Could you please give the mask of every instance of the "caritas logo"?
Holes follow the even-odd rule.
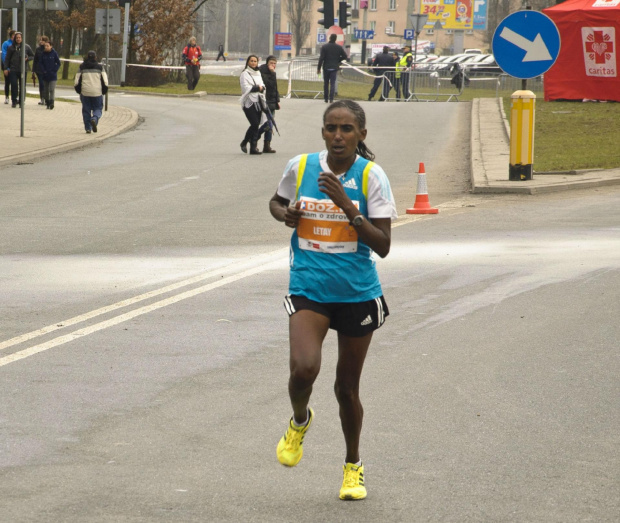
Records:
[[[584,46],[584,59],[587,76],[602,77],[617,77],[617,71],[615,27],[582,27],[582,39]]]

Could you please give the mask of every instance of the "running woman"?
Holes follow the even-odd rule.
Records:
[[[294,229],[291,240],[289,293],[283,302],[289,315],[290,349],[290,374],[288,388],[293,411],[287,430],[277,445],[277,457],[281,464],[291,467],[297,465],[302,457],[304,438],[314,418],[314,410],[308,406],[314,382],[319,374],[323,341],[330,327],[337,332],[338,348],[335,388],[346,449],[343,480],[339,495],[342,500],[365,499],[364,467],[358,450],[364,412],[359,397],[360,379],[365,359],[374,331],[380,327],[389,313],[383,294],[372,255],[373,251],[383,258],[389,253],[391,240],[391,221],[397,217],[394,200],[386,174],[374,161],[374,156],[364,143],[367,134],[365,113],[359,104],[348,99],[330,104],[323,115],[322,134],[326,147],[322,152],[298,156],[289,161],[276,192],[270,201],[270,211],[275,219]]]

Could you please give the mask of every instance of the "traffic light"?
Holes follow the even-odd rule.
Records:
[[[351,17],[351,13],[346,10],[351,8],[351,4],[344,1],[340,1],[339,4],[339,16],[338,18],[339,22],[339,26],[343,29],[352,24],[348,20],[349,17]]]
[[[319,20],[318,24],[323,26],[326,29],[328,29],[334,25],[334,9],[333,0],[319,0],[319,2],[323,2],[324,6],[318,9],[318,12],[323,14],[324,18]]]

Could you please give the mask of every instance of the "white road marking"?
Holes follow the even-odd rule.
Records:
[[[0,367],[42,352],[82,337],[119,324],[134,318],[198,295],[237,281],[277,267],[282,265],[283,259],[278,259],[221,279],[221,280],[187,291],[120,315],[110,319],[56,338],[44,343],[27,348],[0,359]]]
[[[225,277],[215,282],[195,288],[117,316],[48,341],[22,350],[7,356],[0,358],[0,367],[42,352],[79,338],[119,324],[134,318],[237,281],[277,267],[288,259],[289,247],[258,256],[254,258],[216,269],[179,282],[74,317],[10,339],[0,343],[0,350],[6,349],[58,330],[66,328],[141,302],[182,288],[235,270],[240,271],[235,274]],[[406,215],[399,217],[399,221],[392,224],[392,228],[428,217],[425,215]],[[252,267],[243,269],[249,265]]]
[[[23,334],[0,343],[0,351],[44,335],[97,317],[160,295],[165,294],[216,276],[237,270],[244,271],[248,266],[252,267],[263,266],[267,263],[278,261],[284,257],[288,257],[288,248],[270,252],[253,258],[215,269],[188,279],[115,303],[57,323],[28,333]]]

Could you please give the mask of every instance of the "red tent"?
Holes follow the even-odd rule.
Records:
[[[566,0],[565,2],[543,10],[555,23],[560,33],[561,41],[561,50],[556,62],[544,76],[544,100],[555,100],[559,99],[578,100],[587,99],[620,101],[620,80],[618,42],[620,35],[620,0]]]

